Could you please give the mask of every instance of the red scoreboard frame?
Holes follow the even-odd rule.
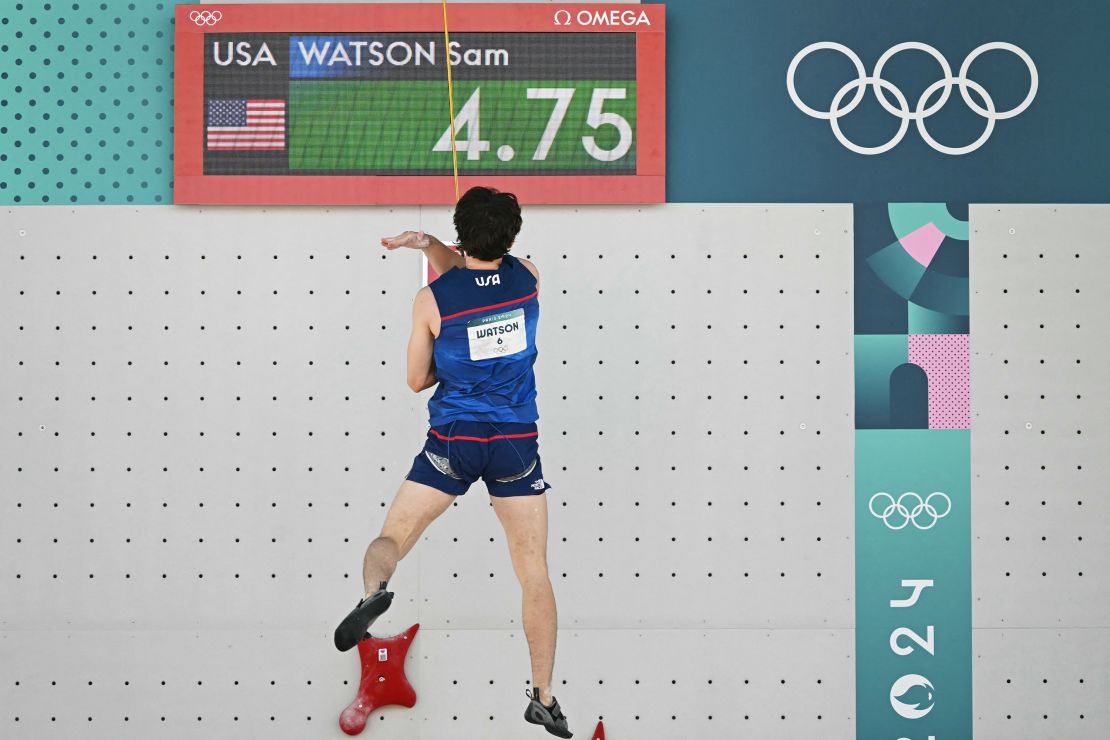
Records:
[[[178,5],[176,10],[174,184],[175,204],[454,204],[453,176],[449,175],[205,175],[203,167],[204,141],[204,33],[443,32],[443,12],[440,3],[396,4]],[[516,193],[523,202],[558,204],[614,203],[656,203],[665,201],[665,5],[506,4],[460,3],[449,5],[449,32],[624,32],[637,34],[636,171],[634,175],[459,175],[460,191],[482,183]]]

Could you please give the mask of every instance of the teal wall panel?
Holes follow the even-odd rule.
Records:
[[[170,204],[172,183],[173,2],[141,2],[73,0],[66,2],[4,2],[0,10],[0,204]]]

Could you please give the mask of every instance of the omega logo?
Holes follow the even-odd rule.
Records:
[[[569,26],[574,20],[578,26],[605,26],[609,27],[620,26],[627,26],[652,25],[646,11],[624,10],[613,9],[607,10],[595,10],[583,9],[578,11],[576,15],[565,9],[560,9],[555,12],[553,20],[554,26]]]

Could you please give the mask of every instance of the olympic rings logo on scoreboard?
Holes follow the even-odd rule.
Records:
[[[905,42],[888,49],[879,59],[872,73],[868,75],[862,61],[856,53],[844,45],[833,42],[817,42],[805,47],[795,55],[787,70],[787,88],[791,99],[799,110],[811,117],[830,121],[834,135],[843,146],[858,154],[875,155],[890,151],[905,137],[910,121],[914,122],[922,139],[937,152],[950,155],[963,155],[977,150],[989,139],[997,121],[1015,117],[1027,109],[1036,95],[1039,82],[1037,69],[1031,57],[1020,47],[1006,42],[990,42],[977,47],[962,62],[958,76],[954,76],[946,58],[935,47],[919,42]],[[837,51],[845,55],[856,68],[857,78],[846,83],[835,95],[828,111],[820,111],[807,106],[800,98],[795,87],[795,76],[799,63],[811,53],[820,50]],[[1007,111],[997,111],[993,99],[982,85],[966,77],[972,62],[982,54],[992,50],[1004,50],[1013,53],[1026,65],[1030,76],[1029,89],[1022,103]],[[874,147],[864,147],[849,140],[841,131],[838,120],[858,107],[870,85],[882,107],[901,121],[900,128],[887,143]],[[949,100],[953,86],[958,86],[962,98],[969,108],[987,121],[984,131],[974,142],[961,147],[950,147],[937,142],[926,129],[925,120],[939,111]],[[882,78],[882,70],[894,55],[907,50],[923,51],[933,57],[939,64],[944,77],[926,87],[912,110],[903,92],[891,82]],[[926,103],[938,90],[943,91],[937,101],[926,107]],[[982,106],[972,98],[969,88],[983,101]],[[887,97],[886,92],[890,92],[897,102],[897,108]],[[849,92],[854,94],[847,104],[841,105]]]
[[[194,22],[197,26],[213,26],[222,19],[222,12],[218,10],[209,11],[208,9],[201,11],[192,11],[189,15],[189,19]]]
[[[879,492],[873,495],[869,501],[869,510],[874,517],[881,519],[890,530],[901,530],[911,523],[919,530],[929,530],[940,520],[950,513],[952,506],[950,498],[944,493],[939,491],[931,493],[923,499],[915,492],[904,492],[896,499],[888,492]],[[933,504],[934,496],[943,499],[943,511],[939,511]],[[877,499],[886,501],[881,510],[877,511],[874,505]],[[908,508],[904,502],[908,500],[913,504]],[[918,517],[922,518],[923,523],[918,521]],[[894,523],[890,522],[893,517]]]

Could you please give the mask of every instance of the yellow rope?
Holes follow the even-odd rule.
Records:
[[[455,201],[459,201],[458,163],[456,141],[455,116],[453,97],[453,87],[450,57],[450,41],[448,29],[448,23],[447,0],[442,0],[445,44],[444,57],[446,62],[449,100],[450,127]]]

